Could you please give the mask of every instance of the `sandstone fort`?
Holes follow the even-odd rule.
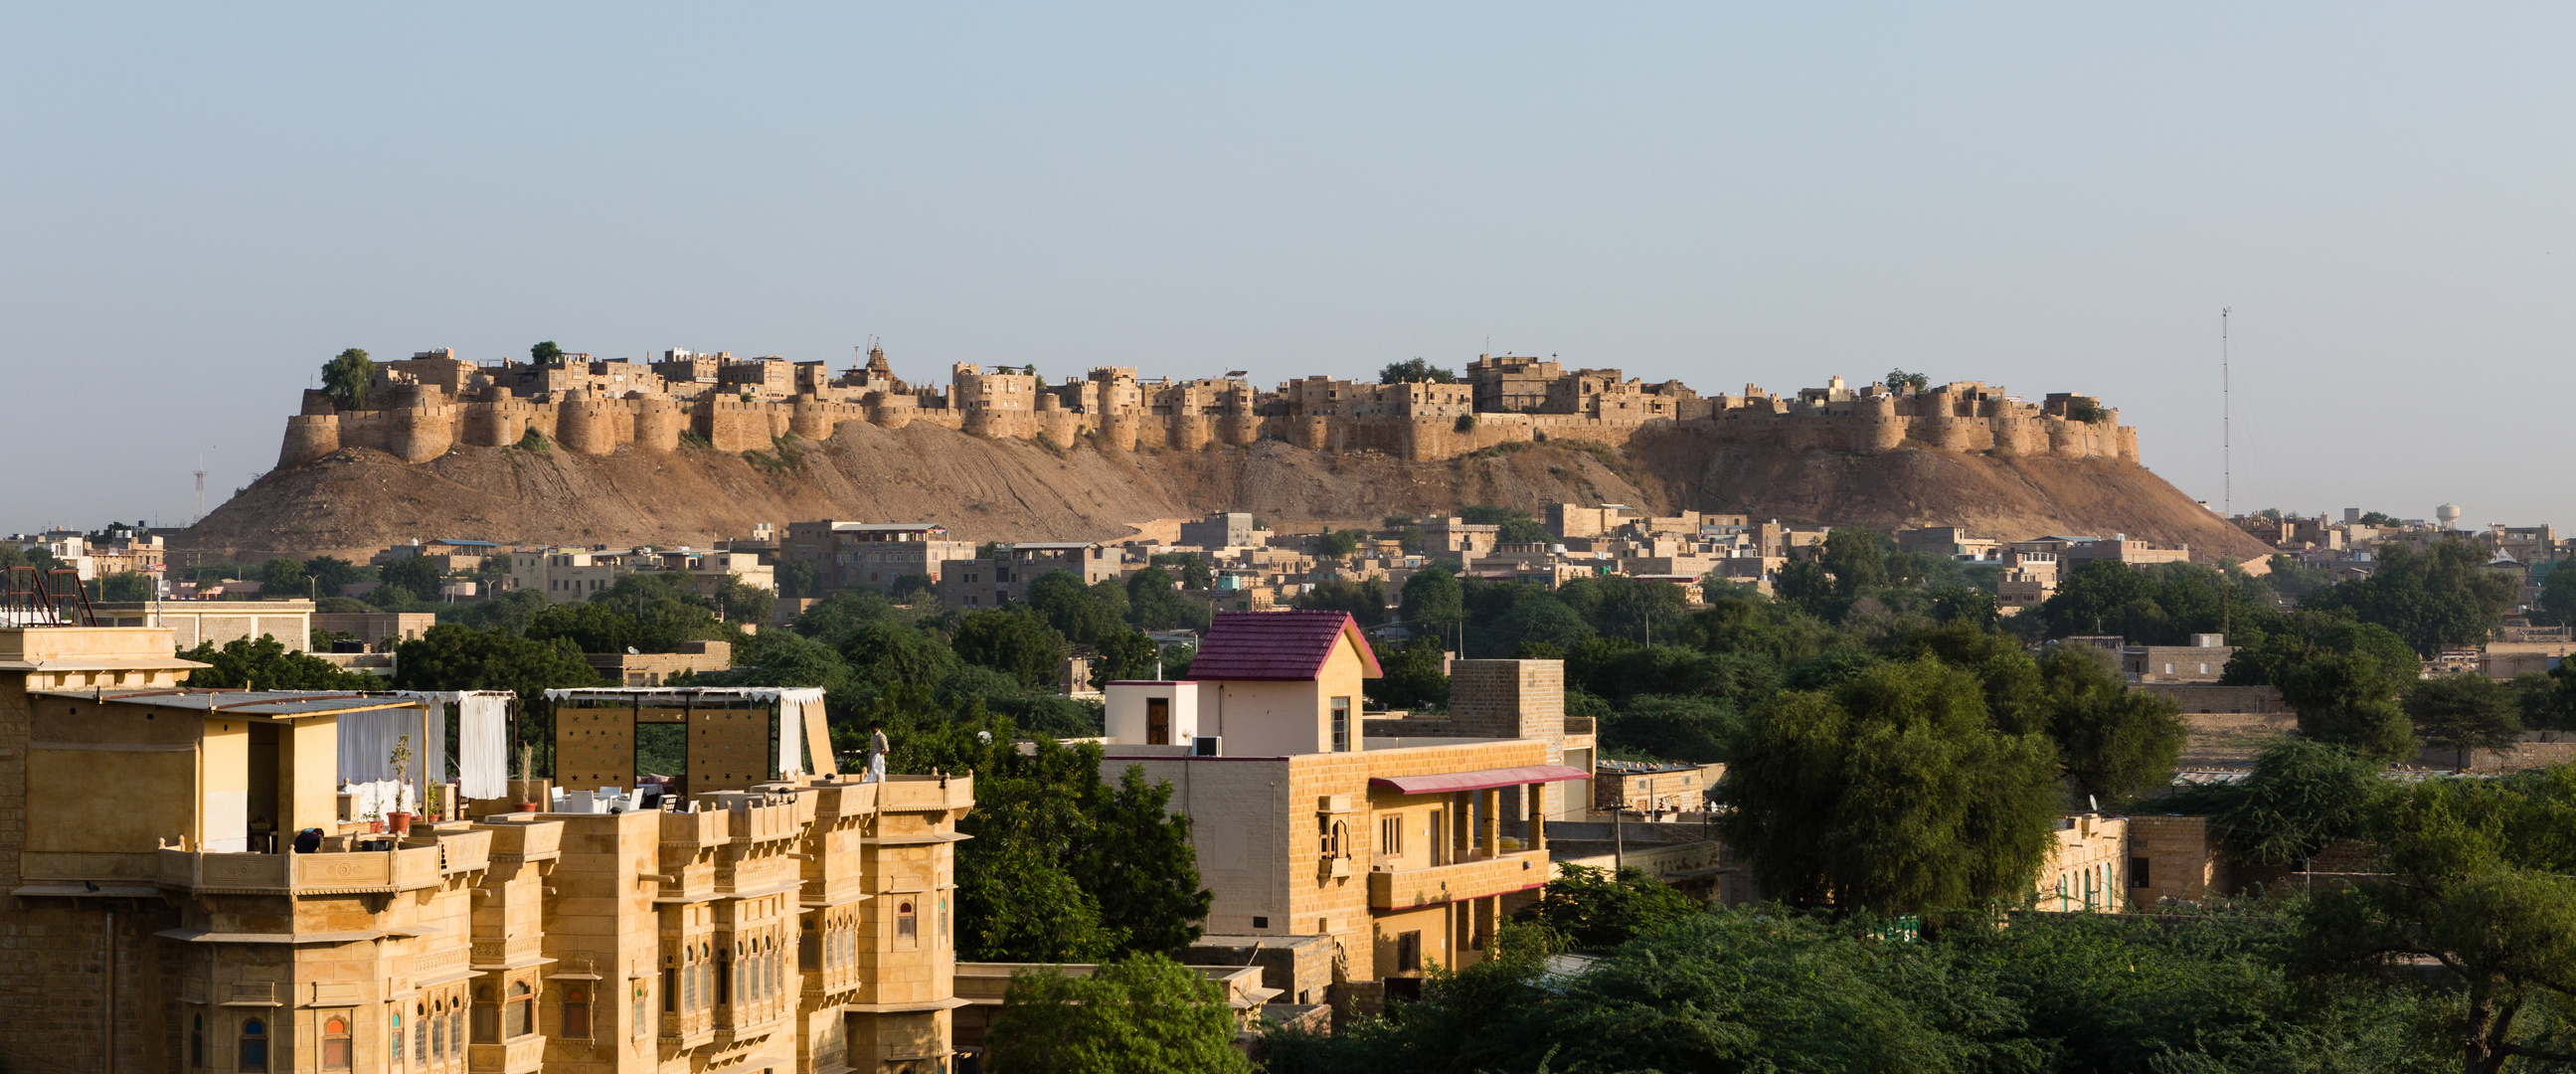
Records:
[[[2139,459],[2135,431],[2091,396],[2058,392],[2032,403],[1980,382],[1848,386],[1841,378],[1785,396],[1748,384],[1742,394],[1703,396],[1677,381],[1647,384],[1613,369],[1568,369],[1555,360],[1513,355],[1480,355],[1460,383],[1369,383],[1310,376],[1264,392],[1241,378],[1140,379],[1134,367],[1101,367],[1050,385],[1030,367],[954,365],[945,390],[897,380],[881,348],[871,348],[866,361],[835,377],[824,362],[671,350],[649,363],[568,354],[560,363],[473,363],[444,348],[377,365],[364,409],[325,391],[310,390],[286,430],[279,466],[296,466],[350,447],[376,449],[409,463],[436,459],[459,445],[506,447],[536,436],[574,453],[669,452],[691,443],[723,451],[768,450],[787,436],[820,441],[845,421],[895,428],[922,422],[989,438],[1185,451],[1279,439],[1307,449],[1374,451],[1413,461],[1441,460],[1508,444],[1556,439],[1618,448],[1649,428],[1695,428],[1715,440],[1871,454],[1911,447],[2065,458]]]

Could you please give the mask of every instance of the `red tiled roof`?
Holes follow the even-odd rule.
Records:
[[[1385,777],[1372,777],[1369,782],[1372,788],[1389,789],[1407,795],[1481,790],[1518,785],[1588,779],[1592,774],[1580,768],[1546,763],[1542,765],[1480,770],[1445,774]]]
[[[1372,650],[1349,613],[1337,611],[1224,612],[1215,616],[1188,672],[1193,680],[1254,680],[1287,681],[1312,680],[1318,676],[1338,639],[1347,637],[1363,664],[1363,678],[1383,677]]]

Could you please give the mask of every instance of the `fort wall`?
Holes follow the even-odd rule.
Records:
[[[810,396],[744,401],[731,395],[691,400],[636,394],[614,399],[576,391],[554,399],[507,397],[459,401],[437,385],[403,385],[363,411],[336,409],[327,393],[306,391],[300,413],[287,418],[278,465],[299,466],[347,448],[373,449],[413,463],[437,458],[457,446],[504,447],[519,444],[530,430],[574,454],[607,455],[622,449],[677,451],[686,432],[727,453],[771,449],[781,436],[825,441],[843,422],[864,422],[892,430],[923,422],[991,439],[1039,439],[1064,447],[1086,438],[1101,449],[1199,451],[1275,439],[1311,450],[1378,452],[1414,461],[1440,461],[1516,442],[1560,441],[1620,449],[1648,430],[1693,430],[1718,441],[1865,454],[1915,449],[2138,461],[2136,430],[2118,424],[2118,411],[2105,409],[2101,421],[2088,423],[2028,405],[1960,407],[1972,414],[1901,414],[1894,399],[1882,396],[1821,404],[1766,397],[1719,399],[1699,417],[1614,418],[1558,413],[1476,413],[1463,429],[1454,416],[1260,414],[1227,399],[1216,412],[1162,413],[1136,405],[1099,413],[1071,409],[1054,393],[1037,393],[1033,405],[952,407],[942,396],[873,392],[856,402]],[[993,393],[1019,404],[1034,398],[1024,390]]]

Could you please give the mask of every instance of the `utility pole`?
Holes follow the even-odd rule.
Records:
[[[2222,455],[2223,477],[2222,512],[2224,517],[2232,518],[2232,374],[2229,347],[2229,322],[2233,307],[2224,307],[2222,311]]]

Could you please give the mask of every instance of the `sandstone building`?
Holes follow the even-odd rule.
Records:
[[[344,819],[335,789],[343,721],[426,711],[411,696],[189,690],[166,627],[23,626],[0,630],[0,989],[0,1063],[14,1070],[552,1072],[945,1071],[952,1048],[955,823],[973,805],[970,779],[896,776],[881,784],[803,775],[802,724],[743,691],[582,691],[557,714],[558,749],[600,757],[657,721],[734,740],[691,766],[663,803],[513,786],[539,813],[478,801],[463,820],[424,816],[399,835]]]

